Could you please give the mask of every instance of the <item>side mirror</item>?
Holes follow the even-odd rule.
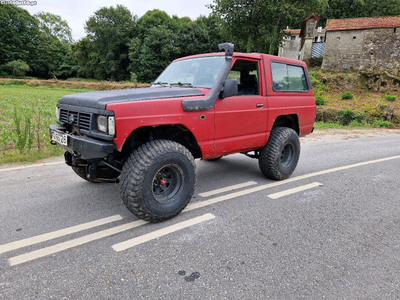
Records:
[[[238,84],[236,79],[229,79],[228,81],[227,79],[224,85],[223,94],[223,98],[229,97],[232,96],[238,95]]]

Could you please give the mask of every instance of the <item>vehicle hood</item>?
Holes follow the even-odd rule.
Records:
[[[63,104],[86,107],[105,110],[108,104],[124,102],[137,101],[149,100],[167,98],[187,97],[194,96],[205,96],[199,89],[194,88],[172,87],[157,87],[155,88],[140,88],[134,89],[114,90],[94,92],[67,95],[59,99],[58,103]]]

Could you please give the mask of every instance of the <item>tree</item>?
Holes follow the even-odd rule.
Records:
[[[20,60],[16,60],[10,62],[5,65],[5,68],[9,70],[9,72],[16,76],[23,76],[27,73],[26,72],[30,71],[30,67],[29,66],[26,62]]]
[[[147,11],[142,17],[138,19],[137,23],[138,35],[139,39],[143,41],[146,37],[149,32],[153,27],[164,26],[171,29],[173,25],[173,23],[170,16],[165,12],[157,9]]]
[[[378,1],[374,0],[328,0],[328,6],[320,8],[317,12],[318,16],[321,17],[321,25],[324,26],[327,19],[358,18],[361,17],[387,16],[391,16],[400,15],[400,0],[382,0]]]
[[[48,36],[55,37],[62,42],[69,44],[73,42],[71,30],[66,20],[62,20],[61,16],[46,12],[40,12],[34,15],[39,23],[39,28],[42,32]]]
[[[154,81],[157,77],[166,67],[173,60],[179,56],[180,50],[176,45],[177,35],[170,29],[165,26],[158,26],[150,28],[149,32],[142,45],[136,61],[136,66],[133,70],[136,74],[140,82],[149,82]]]
[[[92,78],[100,80],[106,78],[107,75],[102,67],[101,68],[99,55],[96,49],[95,43],[86,37],[71,46],[72,57],[76,60],[77,64],[76,70],[78,77],[88,78]]]
[[[189,19],[190,22],[185,22],[181,23],[178,30],[177,39],[177,46],[180,50],[179,56],[185,56],[203,53],[208,52],[210,47],[209,48],[210,41],[207,30],[205,26],[201,20],[193,22]]]
[[[126,7],[119,5],[115,7],[104,7],[95,12],[86,23],[85,28],[88,34],[88,38],[94,42],[96,52],[98,56],[100,66],[103,68],[106,75],[106,79],[110,79],[119,81],[128,79],[130,75],[128,71],[129,59],[128,55],[129,47],[128,45],[130,41],[135,35],[136,22],[137,18]]]
[[[216,52],[218,51],[218,47],[217,45],[221,43],[228,42],[229,38],[228,37],[223,35],[220,19],[215,16],[216,15],[211,14],[208,16],[201,16],[195,21],[199,22],[201,21],[204,25],[208,34],[209,38],[208,50],[205,52]]]
[[[27,11],[16,6],[7,4],[0,4],[0,65],[3,65],[11,61],[20,60],[27,62],[30,66],[30,61],[32,57],[32,54],[35,50],[36,42],[39,35],[38,23],[36,19],[30,15]]]
[[[285,34],[283,29],[290,23],[292,18],[299,18],[299,16],[304,16],[310,7],[319,7],[324,4],[328,0],[214,0],[213,4],[209,5],[213,12],[214,16],[220,19],[224,34],[232,39],[240,50],[263,52],[275,54]]]

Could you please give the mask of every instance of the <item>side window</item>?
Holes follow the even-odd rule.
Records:
[[[238,82],[238,95],[260,95],[259,81],[259,77],[258,62],[256,61],[240,60],[236,60],[234,65],[231,70],[227,78],[228,79],[236,79]]]
[[[304,91],[308,90],[308,87],[306,78],[304,70],[302,67],[289,65],[287,67],[288,71],[289,83],[288,87],[289,91]]]
[[[286,64],[271,62],[272,77],[273,85],[273,90],[276,91],[287,91],[288,89],[288,76],[287,71]]]
[[[282,63],[271,62],[272,77],[273,85],[273,91],[308,91],[309,88],[307,82],[306,75],[304,70],[301,66],[297,66],[289,65]]]

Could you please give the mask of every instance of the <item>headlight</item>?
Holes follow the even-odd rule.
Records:
[[[107,131],[107,117],[105,116],[98,116],[97,121],[98,126],[98,130],[106,133]]]
[[[97,120],[98,130],[102,132],[107,133],[112,136],[115,136],[116,131],[115,126],[115,120],[114,116],[107,116],[99,115],[97,118]]]
[[[58,121],[60,118],[60,108],[58,107],[56,107],[56,115]]]

